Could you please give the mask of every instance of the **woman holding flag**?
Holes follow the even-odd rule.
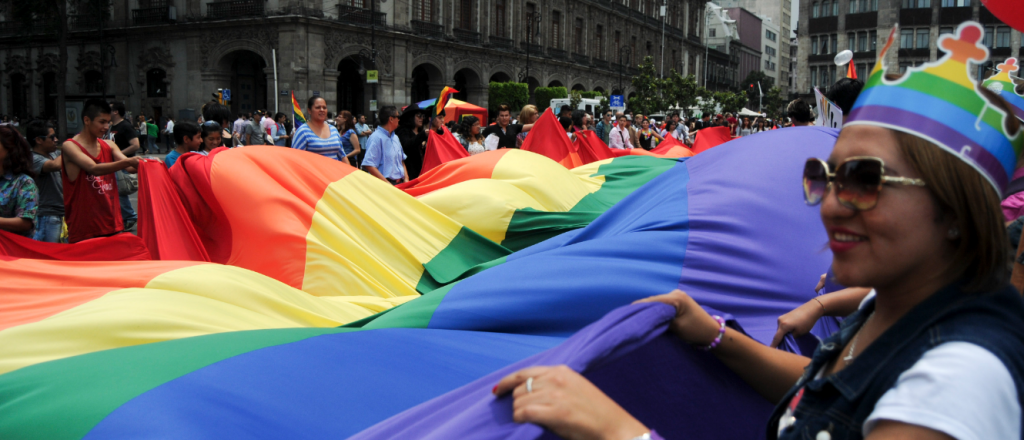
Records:
[[[328,113],[326,100],[319,96],[312,96],[307,102],[310,120],[296,129],[293,137],[292,148],[309,151],[339,161],[350,164],[347,158],[343,152],[339,133],[335,127],[326,123]],[[296,124],[306,120],[293,96],[293,103]]]

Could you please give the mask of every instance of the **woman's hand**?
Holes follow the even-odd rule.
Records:
[[[812,299],[795,309],[783,315],[778,318],[778,329],[770,345],[772,348],[776,348],[782,341],[787,333],[796,336],[801,336],[808,333],[815,324],[824,314],[823,306],[816,300]]]
[[[694,299],[681,290],[676,290],[670,293],[639,300],[634,303],[662,302],[676,308],[676,316],[671,325],[672,329],[680,339],[688,343],[704,347],[712,343],[718,337],[720,326],[704,309],[700,307]]]
[[[493,390],[494,394],[500,396],[511,391],[514,399],[513,420],[518,423],[534,423],[545,427],[563,438],[572,439],[618,440],[631,439],[650,431],[588,380],[565,365],[550,367],[533,367],[524,369],[503,378]],[[530,392],[526,384],[530,382]]]

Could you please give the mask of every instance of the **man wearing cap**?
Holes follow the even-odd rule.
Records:
[[[245,145],[249,146],[252,145],[266,145],[265,136],[265,132],[261,125],[263,113],[260,109],[253,114],[253,118],[249,122],[245,129]]]

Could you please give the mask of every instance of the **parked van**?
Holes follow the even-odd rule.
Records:
[[[583,98],[577,107],[577,109],[584,110],[594,115],[596,111],[600,106],[601,100],[597,99]],[[562,99],[551,99],[550,106],[556,114],[564,106],[570,105],[570,99],[566,98]]]

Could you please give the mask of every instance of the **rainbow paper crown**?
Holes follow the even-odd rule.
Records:
[[[1024,81],[1018,78],[1013,78],[1009,75],[1020,70],[1017,58],[1008,58],[1004,63],[997,66],[998,73],[985,81],[982,85],[1000,96],[1011,106],[1016,117],[1020,119],[1024,120],[1024,98],[1018,92],[1024,92]]]
[[[971,80],[969,62],[984,63],[989,57],[988,49],[981,44],[983,33],[981,25],[974,22],[965,22],[958,27],[955,35],[942,35],[937,45],[947,53],[939,60],[909,69],[907,74],[896,80],[887,80],[883,60],[898,34],[898,27],[893,28],[863,89],[852,109],[845,125],[874,125],[908,133],[929,141],[957,156],[976,169],[1002,194],[1015,170],[1017,159],[1024,145],[1024,136],[1021,132],[1011,133],[1008,126],[1011,116],[991,102],[979,92],[980,85]]]

